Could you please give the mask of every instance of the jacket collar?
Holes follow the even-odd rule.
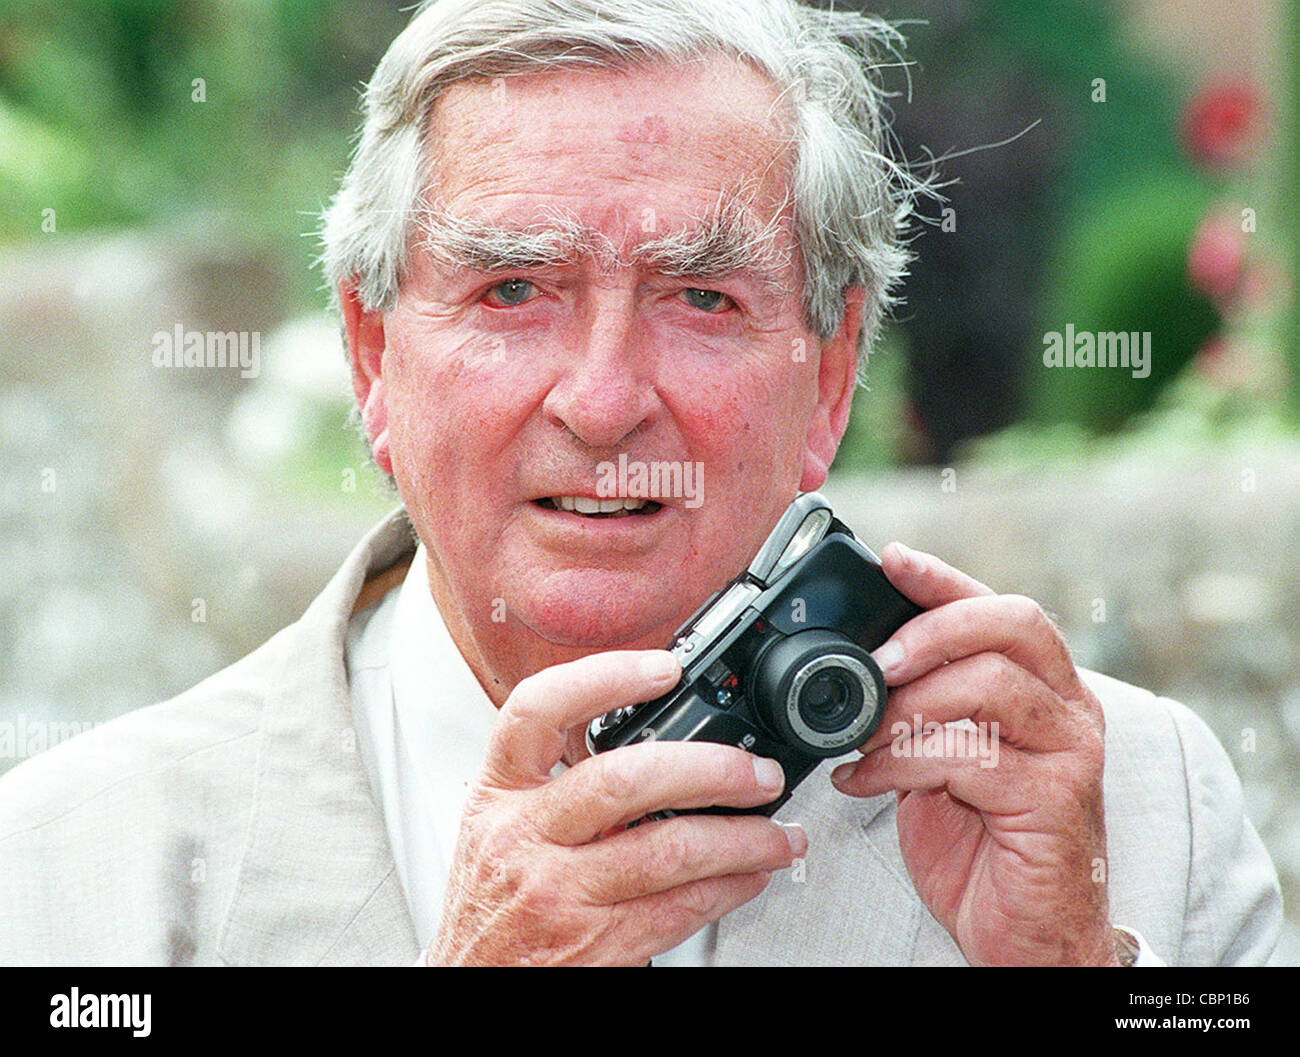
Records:
[[[344,665],[344,641],[352,608],[367,579],[399,562],[416,544],[404,511],[395,511],[365,537],[296,624],[282,631],[278,661],[265,702],[252,800],[250,835],[218,946],[219,957],[230,964],[411,964],[418,955],[418,947],[383,825],[356,744]]]

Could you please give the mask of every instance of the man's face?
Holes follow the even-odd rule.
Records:
[[[429,241],[412,240],[410,273],[393,311],[352,329],[359,390],[378,461],[390,464],[414,525],[430,552],[430,576],[444,614],[450,601],[481,653],[512,645],[542,662],[616,646],[660,646],[707,594],[744,567],[795,492],[820,486],[847,416],[853,376],[854,322],[828,344],[807,330],[800,298],[802,275],[786,197],[789,164],[784,117],[770,83],[747,67],[722,57],[698,65],[559,72],[455,84],[432,113],[431,196],[438,206]],[[598,499],[622,483],[597,469],[623,455],[633,475],[640,464],[675,464],[681,495],[658,495],[638,512],[596,517],[565,509],[573,498]]]

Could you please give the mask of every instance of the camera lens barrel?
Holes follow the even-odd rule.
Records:
[[[812,756],[827,757],[839,756],[862,743],[878,725],[887,695],[882,673],[865,649],[839,633],[817,628],[776,640],[756,658],[752,675],[753,703],[760,717],[787,742]]]

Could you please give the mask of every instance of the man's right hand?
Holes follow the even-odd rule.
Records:
[[[499,712],[481,775],[469,795],[452,866],[440,929],[425,956],[428,964],[643,964],[760,893],[776,871],[804,855],[808,842],[800,827],[783,827],[762,816],[687,815],[620,829],[653,811],[718,805],[749,808],[775,800],[784,785],[779,765],[734,747],[706,743],[646,742],[585,759],[553,779],[569,730],[613,708],[653,699],[673,687],[681,672],[670,652],[655,650],[606,652],[548,668],[519,683]]]

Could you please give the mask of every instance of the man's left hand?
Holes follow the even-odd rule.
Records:
[[[881,554],[886,575],[901,592],[928,610],[899,629],[875,655],[891,688],[884,718],[875,734],[860,748],[864,759],[837,767],[832,780],[844,794],[867,797],[898,791],[897,820],[901,853],[920,896],[972,964],[1116,964],[1105,882],[1106,844],[1103,804],[1104,721],[1100,702],[1082,682],[1058,630],[1035,602],[1020,596],[1002,596],[932,556],[892,544]],[[999,733],[995,767],[973,754],[928,755],[913,731],[965,719]]]

